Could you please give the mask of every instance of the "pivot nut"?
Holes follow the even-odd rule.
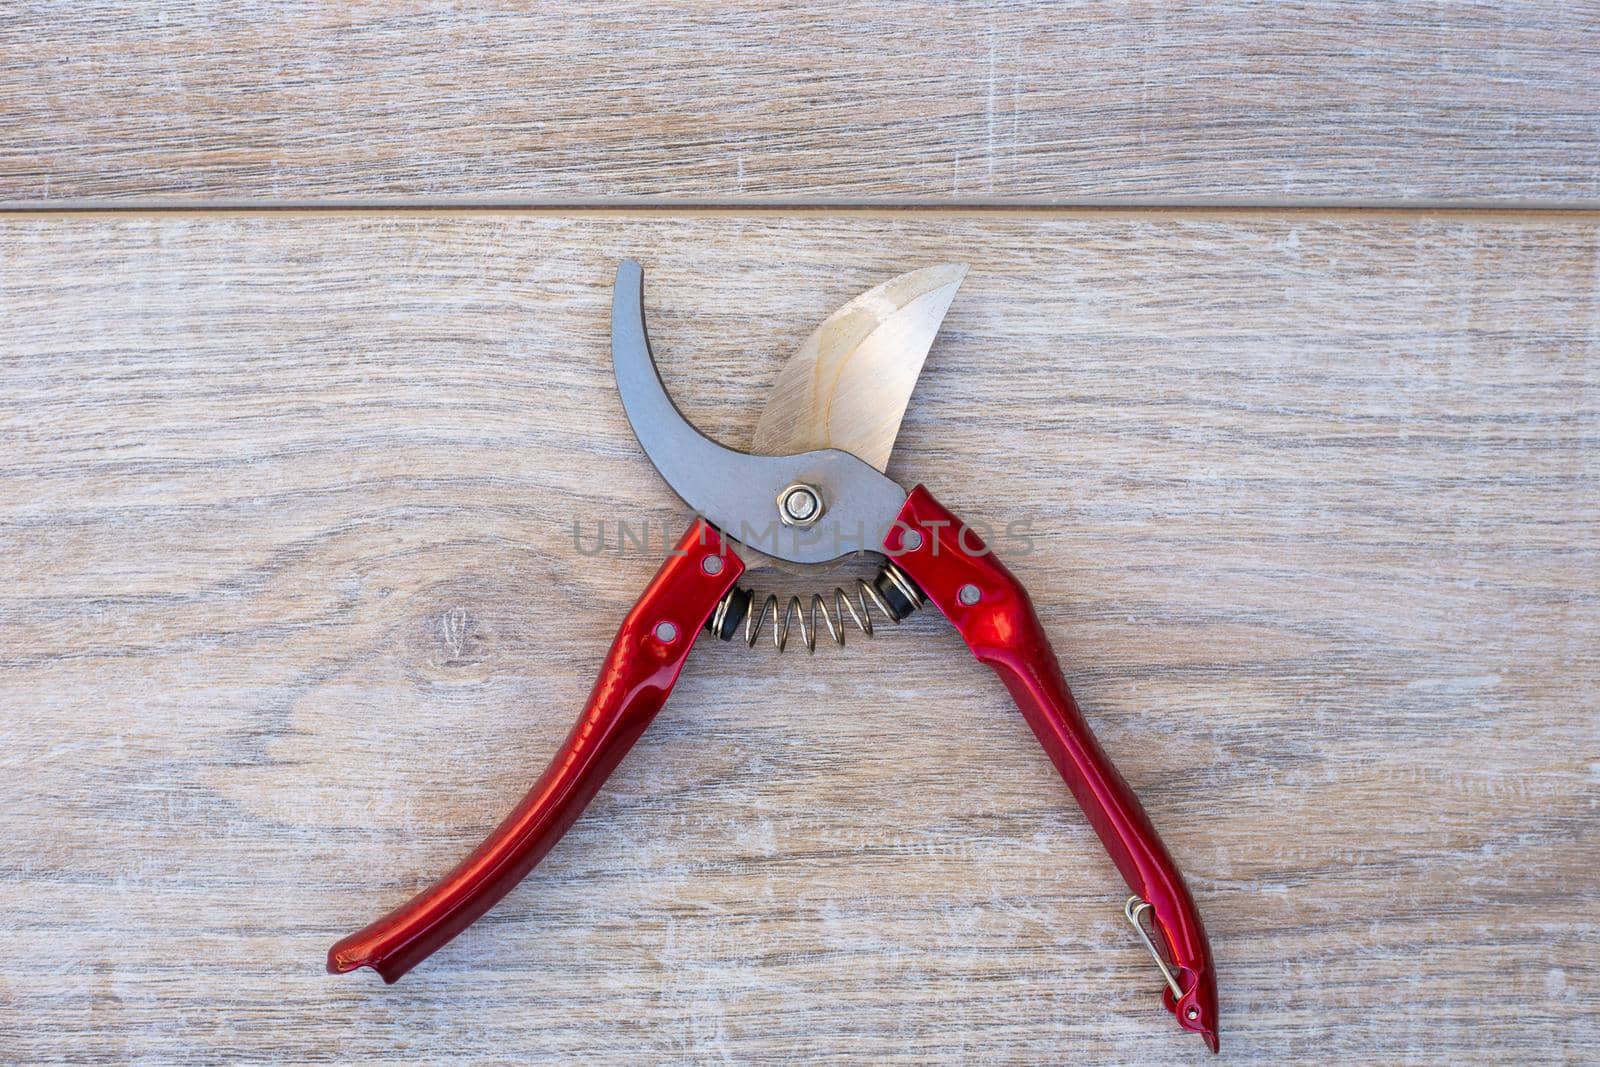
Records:
[[[794,483],[783,489],[778,495],[777,502],[780,519],[786,525],[796,527],[806,527],[815,523],[824,513],[824,505],[820,491],[814,487],[804,483]]]

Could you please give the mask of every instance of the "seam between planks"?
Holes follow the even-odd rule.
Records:
[[[904,204],[810,202],[789,204],[663,202],[659,203],[481,204],[453,202],[373,203],[347,202],[236,202],[152,204],[105,203],[34,206],[0,204],[0,217],[27,218],[156,215],[361,215],[392,214],[643,217],[677,214],[693,217],[814,214],[851,215],[867,218],[901,217],[910,214],[993,217],[1178,216],[1194,218],[1236,219],[1251,216],[1315,215],[1320,218],[1366,218],[1432,216],[1555,222],[1588,222],[1600,219],[1600,201],[1593,206],[1558,207],[1493,203],[1389,204],[1196,204],[1192,203],[1040,204]]]

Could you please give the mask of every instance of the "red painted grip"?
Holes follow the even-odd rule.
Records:
[[[1201,1032],[1216,1050],[1217,991],[1210,947],[1196,907],[1178,869],[1133,792],[1094,737],[1069,690],[1047,636],[1023,587],[977,537],[920,485],[912,491],[885,543],[891,556],[951,621],[978,659],[996,671],[1092,825],[1131,891],[1150,903],[1155,924],[1165,943],[1184,995],[1175,1002],[1168,991],[1166,1002],[1186,1029]],[[917,531],[922,543],[914,549],[905,548],[909,531]]]
[[[444,878],[386,916],[334,945],[328,953],[328,971],[341,974],[367,965],[392,984],[484,914],[526,876],[573,823],[662,707],[704,622],[744,569],[739,557],[725,550],[718,532],[698,519],[662,566],[620,627],[581,717],[537,784],[479,847]]]

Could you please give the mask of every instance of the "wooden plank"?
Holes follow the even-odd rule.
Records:
[[[320,973],[326,946],[445,869],[522,793],[571,722],[613,628],[685,515],[637,449],[613,395],[606,348],[609,274],[622,254],[643,258],[657,355],[686,413],[728,442],[746,440],[780,362],[839,301],[923,262],[973,264],[911,405],[891,474],[929,483],[973,520],[1033,522],[1032,551],[1013,550],[1092,720],[1188,872],[1217,948],[1228,1055],[1245,1062],[1587,1059],[1600,1041],[1595,830],[1600,220],[1591,215],[813,213],[806,215],[232,214],[12,217],[0,225],[0,428],[0,915],[0,1043],[9,1058],[541,1061],[823,1058],[1150,1062],[1203,1054],[1157,1005],[1158,976],[1123,926],[1114,871],[1001,689],[933,615],[811,658],[699,647],[671,704],[568,840],[487,919],[398,986]],[[573,536],[622,519],[655,523],[652,550],[584,556]]]
[[[865,0],[825,5],[672,3],[631,10],[593,0],[491,12],[454,4],[267,5],[257,2],[65,11],[49,2],[10,5],[0,40],[0,203],[283,201],[494,202],[523,204],[809,202],[964,204],[987,202],[1343,203],[1499,201],[1571,206],[1600,204],[1600,19],[1591,5],[1535,2],[1384,5],[1317,0],[1289,5],[1166,5],[1116,0],[1075,4],[927,5]]]

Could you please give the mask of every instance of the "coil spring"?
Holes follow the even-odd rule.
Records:
[[[872,581],[856,579],[854,601],[842,586],[833,588],[831,606],[823,593],[812,593],[808,607],[799,595],[791,595],[781,613],[779,595],[769,592],[760,609],[751,611],[755,596],[749,589],[735,587],[720,600],[705,628],[726,642],[742,629],[745,644],[753,649],[765,626],[769,625],[773,647],[780,653],[786,650],[792,632],[797,629],[808,652],[813,654],[823,628],[837,647],[845,646],[846,618],[868,639],[874,635],[871,607],[896,624],[923,605],[926,598],[913,581],[891,563],[886,565]]]

